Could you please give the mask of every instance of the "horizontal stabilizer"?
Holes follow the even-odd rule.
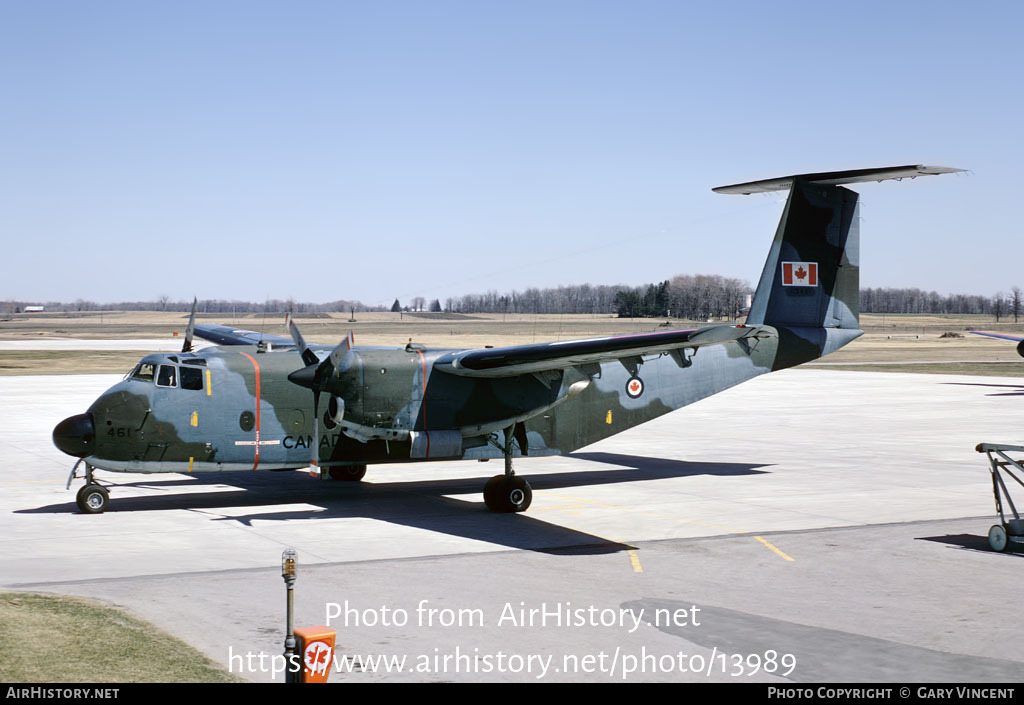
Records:
[[[790,189],[793,183],[797,179],[813,184],[832,185],[913,178],[924,175],[934,175],[961,172],[966,170],[953,168],[916,165],[900,166],[802,174],[717,187],[712,189],[715,193],[744,195]]]

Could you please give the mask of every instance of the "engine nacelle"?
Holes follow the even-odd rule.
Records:
[[[1017,343],[1017,351],[1020,356],[1024,357],[1024,339],[1023,339]]]
[[[333,395],[330,398],[327,409],[327,415],[335,425],[340,424],[344,418],[345,406],[344,400],[340,397]]]

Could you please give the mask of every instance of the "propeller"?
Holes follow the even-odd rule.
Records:
[[[287,378],[294,383],[311,389],[313,393],[313,439],[310,466],[318,469],[319,461],[319,427],[320,423],[319,412],[319,401],[321,392],[326,388],[330,379],[351,364],[350,353],[354,344],[354,336],[352,331],[321,361],[309,347],[299,331],[294,319],[288,313],[287,322],[289,331],[306,366],[290,374]]]
[[[195,320],[197,308],[197,297],[194,297],[191,313],[185,334],[185,338],[181,352],[184,353],[188,353],[193,351],[193,341],[195,326]]]

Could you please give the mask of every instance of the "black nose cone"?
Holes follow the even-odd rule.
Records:
[[[58,424],[53,431],[53,441],[56,447],[66,454],[77,457],[85,457],[93,454],[95,449],[95,430],[92,415],[87,413],[69,417]]]

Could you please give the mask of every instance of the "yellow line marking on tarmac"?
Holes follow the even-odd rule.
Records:
[[[643,569],[639,559],[638,553],[636,549],[627,551],[627,555],[629,556],[631,564],[635,573],[642,573]]]
[[[642,573],[643,569],[639,558],[638,549],[630,543],[614,538],[596,534],[591,534],[593,535],[606,540],[626,547],[627,549],[626,553],[629,558],[632,568],[635,573]]]
[[[611,542],[630,547],[626,550],[634,573],[643,573],[643,568],[639,558],[637,549],[627,542],[609,537],[596,534],[591,534]],[[574,505],[558,505],[558,506],[533,509],[527,510],[531,513],[546,511],[551,511],[560,510],[568,514],[578,515],[580,513],[574,510],[579,508]],[[597,503],[571,497],[563,497],[574,502],[597,504]],[[549,492],[544,493],[553,496],[559,496]]]
[[[686,519],[640,509],[636,509],[589,500],[555,493],[546,490],[542,493],[562,499],[567,499],[578,502],[640,514],[708,527],[740,534],[750,534],[751,532],[732,527],[714,524],[698,520]],[[787,561],[795,562],[795,559],[789,556],[769,542],[758,536],[754,536],[758,541]]]
[[[796,559],[794,559],[779,549],[771,543],[760,536],[754,536],[755,539],[764,545],[785,560],[793,562]]]
[[[526,511],[531,514],[540,512],[551,511],[565,511],[571,513],[576,513],[579,508],[577,505],[571,504],[564,505],[560,505],[540,508],[531,507]]]

